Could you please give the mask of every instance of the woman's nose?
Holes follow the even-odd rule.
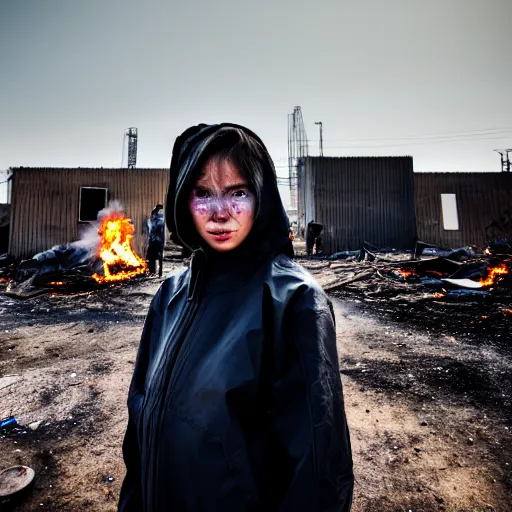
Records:
[[[227,220],[229,217],[229,210],[228,206],[225,201],[219,199],[214,202],[212,210],[212,216],[214,220],[219,221]]]

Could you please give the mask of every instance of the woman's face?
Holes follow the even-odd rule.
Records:
[[[247,181],[242,177],[237,167],[228,160],[224,160],[212,158],[206,162],[202,173],[196,182],[191,192],[189,200],[189,208],[196,228],[199,234],[211,248],[222,253],[235,249],[246,239],[253,225],[255,212],[255,197],[249,190]]]

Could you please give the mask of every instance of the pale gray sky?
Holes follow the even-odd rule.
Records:
[[[141,1],[137,0],[0,0],[0,169],[16,166],[120,166],[124,128],[135,126],[139,129],[138,167],[168,167],[174,138],[189,125],[201,122],[233,121],[250,127],[262,137],[275,160],[280,175],[287,175],[287,116],[296,104],[302,107],[311,154],[318,152],[318,120],[324,123],[324,155],[413,155],[416,170],[498,171],[500,167],[495,148],[512,147],[510,37],[512,0],[321,0],[311,1],[265,0],[254,2],[239,0]],[[445,138],[401,138],[442,133]]]

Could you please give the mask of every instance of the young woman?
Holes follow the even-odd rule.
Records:
[[[123,450],[127,471],[120,497],[120,512],[239,512],[260,511],[349,512],[351,505],[353,485],[351,450],[342,397],[333,312],[329,300],[310,275],[291,259],[293,255],[287,220],[278,191],[274,165],[262,141],[251,130],[232,124],[192,126],[175,141],[171,165],[171,177],[166,206],[166,222],[175,239],[193,252],[190,268],[165,280],[153,300],[146,319],[128,399],[129,419]]]

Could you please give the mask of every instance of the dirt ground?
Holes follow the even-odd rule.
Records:
[[[436,321],[423,321],[430,313],[417,308],[400,314],[346,292],[333,295],[337,319],[338,345],[347,414],[351,431],[356,480],[354,512],[424,511],[509,512],[512,508],[512,408],[511,343],[506,332],[465,332],[458,316],[452,327],[449,307]],[[33,490],[15,510],[20,511],[115,511],[124,472],[120,448],[127,418],[125,400],[146,310],[160,282],[158,278],[142,279],[89,294],[73,296],[45,296],[22,302],[0,294],[0,418],[13,414],[24,429],[0,434],[0,469],[16,464],[30,465],[37,472]],[[323,286],[329,277],[311,268]],[[167,261],[166,272],[179,264]]]

